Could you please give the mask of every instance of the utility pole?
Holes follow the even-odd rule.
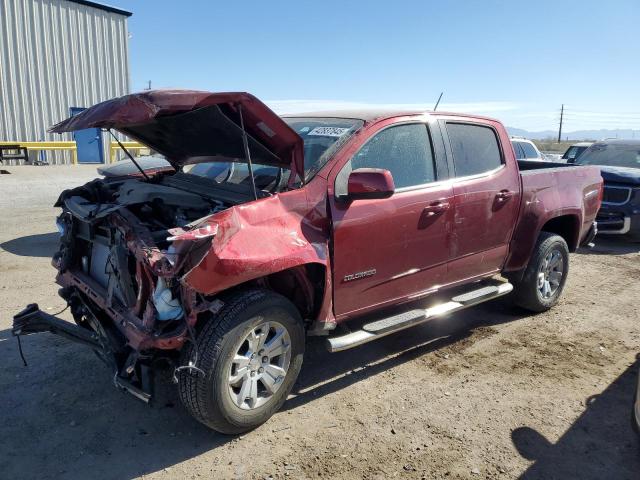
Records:
[[[560,122],[558,136],[558,143],[562,142],[561,141],[561,138],[563,122],[563,118],[564,104],[562,104],[561,109]]]
[[[148,81],[148,86],[146,90],[151,90],[151,80]]]

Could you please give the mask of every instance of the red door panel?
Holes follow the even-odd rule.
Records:
[[[470,172],[475,174],[455,179],[453,185],[453,217],[451,255],[448,279],[450,284],[500,271],[508,253],[508,247],[517,218],[520,201],[520,178],[511,153],[511,148],[505,152],[503,145],[510,140],[500,138],[495,130],[487,128],[492,125],[465,125],[469,127],[479,127],[483,130],[482,142],[472,135],[457,134],[447,125],[447,129],[452,146],[454,169],[458,173]],[[502,165],[489,171],[476,173],[473,169],[486,162],[487,150],[483,149],[489,136],[493,141],[490,154],[496,156],[496,163],[501,161]],[[456,163],[456,153],[463,157],[463,161]],[[493,130],[495,134],[484,136]]]
[[[373,200],[357,200],[347,204],[331,201],[334,230],[334,305],[336,316],[345,318],[377,308],[385,304],[408,299],[434,289],[446,281],[449,252],[449,236],[452,214],[452,190],[450,185],[435,184],[431,186],[397,193],[387,199]]]

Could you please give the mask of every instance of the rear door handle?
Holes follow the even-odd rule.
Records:
[[[504,189],[506,190],[502,190],[496,194],[496,199],[499,201],[506,201],[508,200],[514,196],[514,192]]]
[[[443,201],[436,201],[425,207],[423,211],[426,215],[431,216],[437,215],[442,213],[449,209],[450,205],[449,202]]]

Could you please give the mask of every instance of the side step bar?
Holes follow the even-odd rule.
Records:
[[[513,284],[506,282],[496,282],[489,285],[455,296],[448,301],[426,309],[416,309],[372,322],[363,325],[361,329],[344,335],[327,339],[327,347],[330,352],[336,352],[346,350],[358,346],[399,331],[421,324],[434,318],[455,312],[480,303],[500,297],[509,293],[513,290]]]

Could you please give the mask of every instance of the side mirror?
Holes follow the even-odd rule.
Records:
[[[393,178],[390,171],[384,169],[366,168],[360,168],[351,172],[348,178],[348,184],[347,191],[349,200],[364,199],[377,199],[388,198],[394,193],[395,189]]]

